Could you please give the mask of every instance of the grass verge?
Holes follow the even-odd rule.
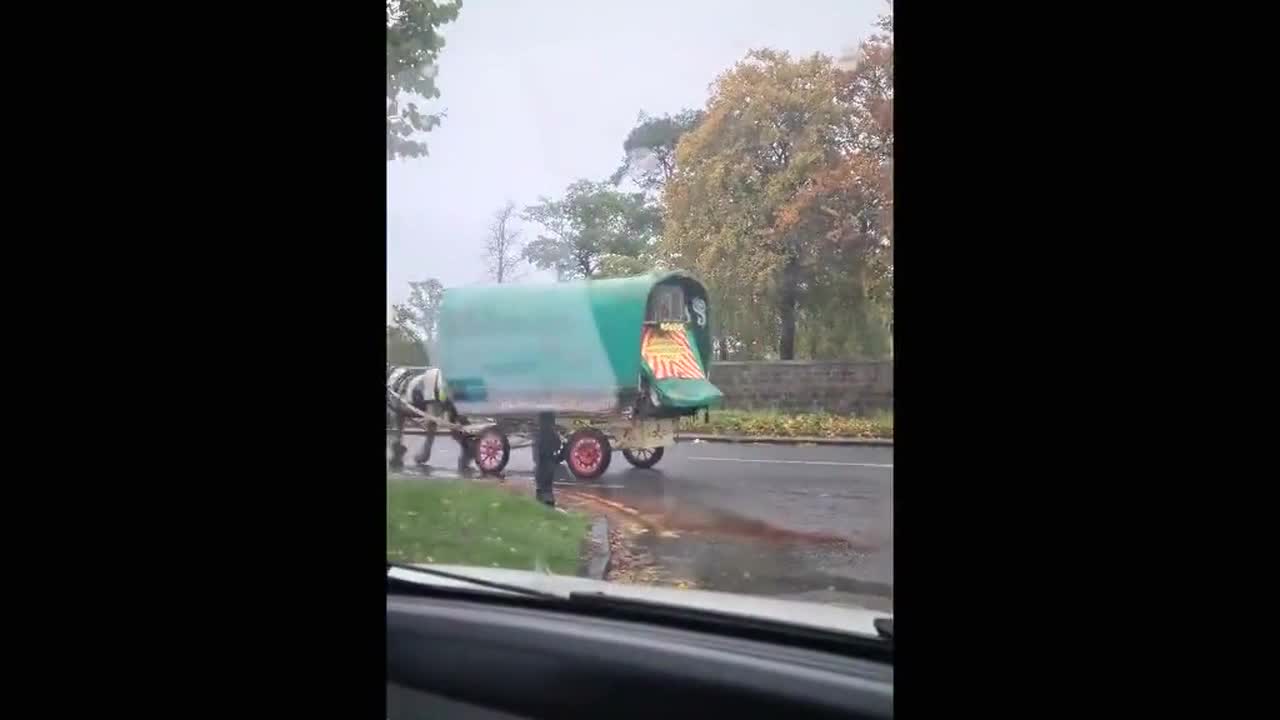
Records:
[[[878,413],[868,417],[843,416],[824,413],[812,413],[790,414],[773,411],[754,411],[716,410],[712,409],[709,424],[702,421],[701,415],[694,418],[682,418],[680,428],[683,432],[750,436],[850,438],[893,438],[893,412]]]
[[[471,482],[389,480],[387,484],[387,561],[410,563],[424,562],[486,566],[533,570],[541,563],[557,574],[574,575],[578,572],[582,545],[588,526],[588,517],[575,513],[561,513],[546,507],[533,499]]]

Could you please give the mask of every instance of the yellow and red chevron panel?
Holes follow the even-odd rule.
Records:
[[[641,349],[642,358],[653,374],[655,379],[705,379],[705,375],[692,347],[686,329],[682,324],[672,323],[660,325],[646,325],[643,329]]]

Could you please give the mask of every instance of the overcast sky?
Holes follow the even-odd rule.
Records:
[[[448,111],[442,124],[426,136],[430,157],[387,162],[387,304],[405,300],[409,281],[436,277],[447,287],[485,281],[480,248],[493,212],[509,198],[522,207],[543,196],[557,197],[576,178],[605,180],[622,162],[621,145],[641,109],[654,116],[705,105],[710,82],[753,48],[770,47],[798,54],[821,52],[835,56],[874,31],[872,22],[889,7],[883,0],[584,0],[466,0],[457,21],[442,28],[447,42],[440,56],[437,83],[442,95],[432,106]],[[531,272],[528,281],[551,279]]]

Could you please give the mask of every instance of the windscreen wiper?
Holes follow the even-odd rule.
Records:
[[[565,600],[565,596],[539,590],[532,589],[518,585],[475,578],[460,574],[434,569],[399,563],[387,563],[388,574],[392,568],[445,578],[467,583],[473,585],[501,590],[529,597],[535,597],[560,601]],[[394,579],[389,576],[389,581]]]

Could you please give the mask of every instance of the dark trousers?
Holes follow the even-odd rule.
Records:
[[[536,499],[550,506],[555,506],[553,487],[554,472],[558,464],[558,452],[560,441],[555,425],[554,413],[545,412],[538,415],[538,451],[535,472]]]

